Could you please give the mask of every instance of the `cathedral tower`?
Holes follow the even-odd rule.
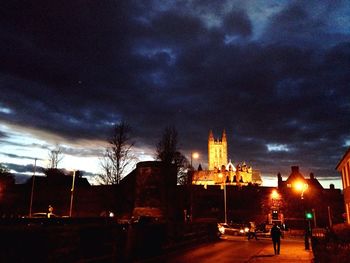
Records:
[[[208,168],[209,170],[213,170],[216,168],[221,169],[222,165],[226,166],[228,162],[227,151],[227,142],[226,133],[224,129],[221,140],[219,139],[215,139],[212,131],[210,130],[209,134],[208,143],[208,163],[209,167]]]

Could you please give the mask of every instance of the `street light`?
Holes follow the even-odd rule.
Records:
[[[189,186],[190,198],[190,211],[189,220],[192,221],[193,217],[193,193],[194,189],[192,183],[193,185],[193,177],[194,173],[192,163],[193,159],[197,159],[199,158],[199,154],[200,153],[191,151],[190,160],[190,177],[187,178],[191,180],[190,181],[188,185]],[[187,217],[187,213],[186,211],[186,215]]]
[[[276,189],[273,189],[271,193],[271,197],[273,201],[274,200],[279,199],[279,194]]]
[[[227,223],[227,200],[226,185],[226,177],[223,181],[223,182],[219,188],[224,190],[224,220],[226,225]],[[223,177],[222,173],[219,173],[218,177],[221,178]]]
[[[72,182],[71,193],[70,204],[69,217],[72,217],[72,213],[73,203],[74,194],[75,178],[76,172],[77,171],[73,170],[73,175]]]
[[[308,189],[308,184],[301,181],[297,181],[293,184],[293,188],[294,187],[296,191],[300,192],[301,196],[300,194],[301,199],[304,199],[304,195],[303,197],[305,191]]]
[[[279,203],[280,195],[276,189],[273,189],[271,193],[271,198],[272,202],[271,204],[272,216],[271,220],[278,220],[279,218]]]
[[[36,164],[36,157],[34,160],[33,180],[32,181],[32,189],[30,193],[30,197],[29,212],[29,218],[33,217],[32,216],[33,199],[34,195],[34,184],[35,180]]]
[[[32,216],[32,206],[33,202],[34,188],[35,178],[36,168],[36,164],[37,160],[35,157],[34,168],[33,173],[33,177],[31,191],[30,203],[29,214],[29,218],[33,217]]]
[[[293,188],[298,192],[300,192],[300,197],[301,199],[304,212],[305,212],[305,203],[303,199],[304,199],[304,193],[308,188],[308,184],[302,181],[297,181],[293,184]],[[310,248],[309,244],[310,228],[310,215],[307,213],[305,213],[304,218],[304,222],[308,225],[304,227],[306,228],[304,240],[305,242],[305,250],[309,250]]]
[[[197,152],[191,152],[190,165],[192,170],[193,166],[192,168],[192,160],[194,159],[198,159],[199,157],[199,153]]]

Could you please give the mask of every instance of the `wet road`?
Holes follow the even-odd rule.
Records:
[[[273,255],[272,243],[270,239],[266,239],[252,240],[248,241],[245,237],[240,237],[228,236],[223,238],[221,241],[205,245],[177,253],[167,255],[165,262],[175,263],[184,262],[190,262],[213,263],[238,262],[236,263],[244,262],[248,262],[251,260],[263,250],[267,250],[271,249],[271,254],[265,257],[272,257]]]

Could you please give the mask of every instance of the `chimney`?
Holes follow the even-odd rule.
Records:
[[[315,178],[313,173],[310,173],[310,179],[312,180],[316,179]]]
[[[299,166],[293,166],[291,167],[292,173],[298,173],[299,171]]]
[[[282,187],[282,177],[280,173],[277,174],[278,180],[278,186],[279,188]]]

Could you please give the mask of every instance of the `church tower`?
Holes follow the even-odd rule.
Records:
[[[216,168],[221,169],[222,165],[226,166],[228,164],[227,149],[227,141],[225,129],[223,132],[222,137],[221,139],[215,139],[212,131],[210,130],[209,134],[208,143],[208,163],[209,167],[208,168],[209,170],[213,170]]]

